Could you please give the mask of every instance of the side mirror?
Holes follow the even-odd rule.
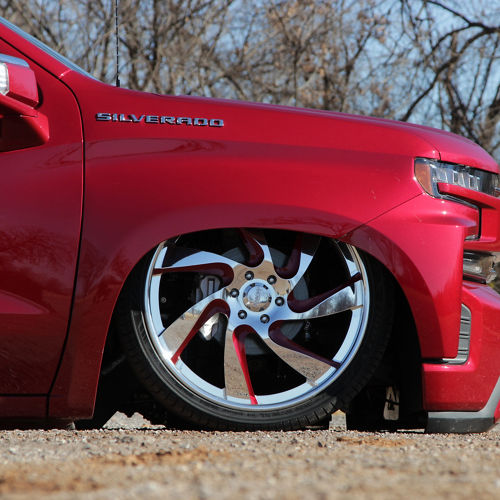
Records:
[[[0,151],[6,151],[41,145],[49,139],[49,129],[47,117],[35,109],[39,102],[38,90],[35,73],[24,60],[0,53],[0,116],[4,123],[1,128],[0,145]]]
[[[21,59],[1,54],[0,55],[0,93],[3,95],[26,104],[30,107],[34,107],[39,103],[37,85],[34,72],[30,68],[27,62]]]

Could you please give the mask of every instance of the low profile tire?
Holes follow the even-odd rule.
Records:
[[[297,429],[322,423],[335,409],[344,409],[369,380],[383,355],[392,325],[392,288],[380,264],[348,244],[312,235],[273,230],[260,231],[252,230],[214,231],[187,235],[162,243],[139,264],[127,282],[117,308],[118,332],[125,354],[142,384],[172,416],[172,420],[189,426],[214,429]]]

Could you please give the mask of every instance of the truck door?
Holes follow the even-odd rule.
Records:
[[[77,102],[71,91],[57,78],[0,38],[0,40],[0,131],[0,415],[8,414],[4,396],[15,395],[41,396],[48,394],[58,366],[70,318],[81,226],[83,186],[83,155],[81,119]]]

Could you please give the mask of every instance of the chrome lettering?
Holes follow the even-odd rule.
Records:
[[[138,119],[135,115],[136,114],[129,114],[129,116],[132,122],[137,123],[141,122],[144,119],[145,115],[141,115]]]
[[[129,113],[108,113],[100,112],[95,115],[96,121],[107,121],[127,123],[139,123],[144,122],[150,124],[161,124],[195,126],[206,126],[219,128],[224,126],[224,119],[212,119],[196,117],[197,118],[187,117],[179,117],[159,115],[147,115],[143,114],[139,116]]]
[[[166,123],[171,124],[175,124],[175,117],[165,116],[161,116],[160,121],[161,124],[165,124]]]
[[[111,121],[112,118],[110,113],[97,113],[96,116],[96,120],[99,121]]]
[[[223,127],[224,125],[224,121],[221,119],[211,119],[209,125],[211,127]]]

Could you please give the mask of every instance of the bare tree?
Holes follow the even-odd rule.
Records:
[[[369,74],[373,74],[379,57],[373,57],[373,50],[382,40],[386,19],[383,13],[377,11],[376,2],[368,0],[349,1],[341,0],[334,2],[327,0],[292,0],[268,2],[264,8],[260,1],[249,1],[232,12],[232,24],[231,44],[218,53],[217,64],[225,81],[238,98],[301,106],[378,114],[384,114],[382,102],[386,81],[374,78],[369,84],[366,78]]]
[[[408,48],[407,55],[413,68],[408,104],[400,116],[401,120],[417,119],[433,116],[432,124],[466,136],[480,144],[491,153],[498,156],[500,152],[500,2],[466,2],[419,0],[401,0],[401,11],[402,33]]]
[[[225,31],[228,9],[234,0],[149,0],[140,2],[129,0],[121,2],[122,40],[126,55],[125,76],[129,87],[164,93],[202,93],[207,92],[210,96],[212,84],[211,62]]]
[[[52,1],[48,0],[35,1],[1,0],[0,5],[0,13],[9,20],[62,54],[67,56],[79,65],[93,73],[99,79],[110,81],[113,72],[112,59],[111,35],[113,31],[112,2],[108,0],[95,0],[91,1],[77,0]]]
[[[189,93],[203,89],[205,75],[201,72],[197,63],[204,62],[200,67],[206,66],[224,29],[226,13],[233,0],[121,0],[119,4],[120,10],[120,35],[123,82],[131,88],[166,93]],[[0,5],[0,14],[5,17],[104,81],[113,82],[115,73],[114,0],[1,0]]]

